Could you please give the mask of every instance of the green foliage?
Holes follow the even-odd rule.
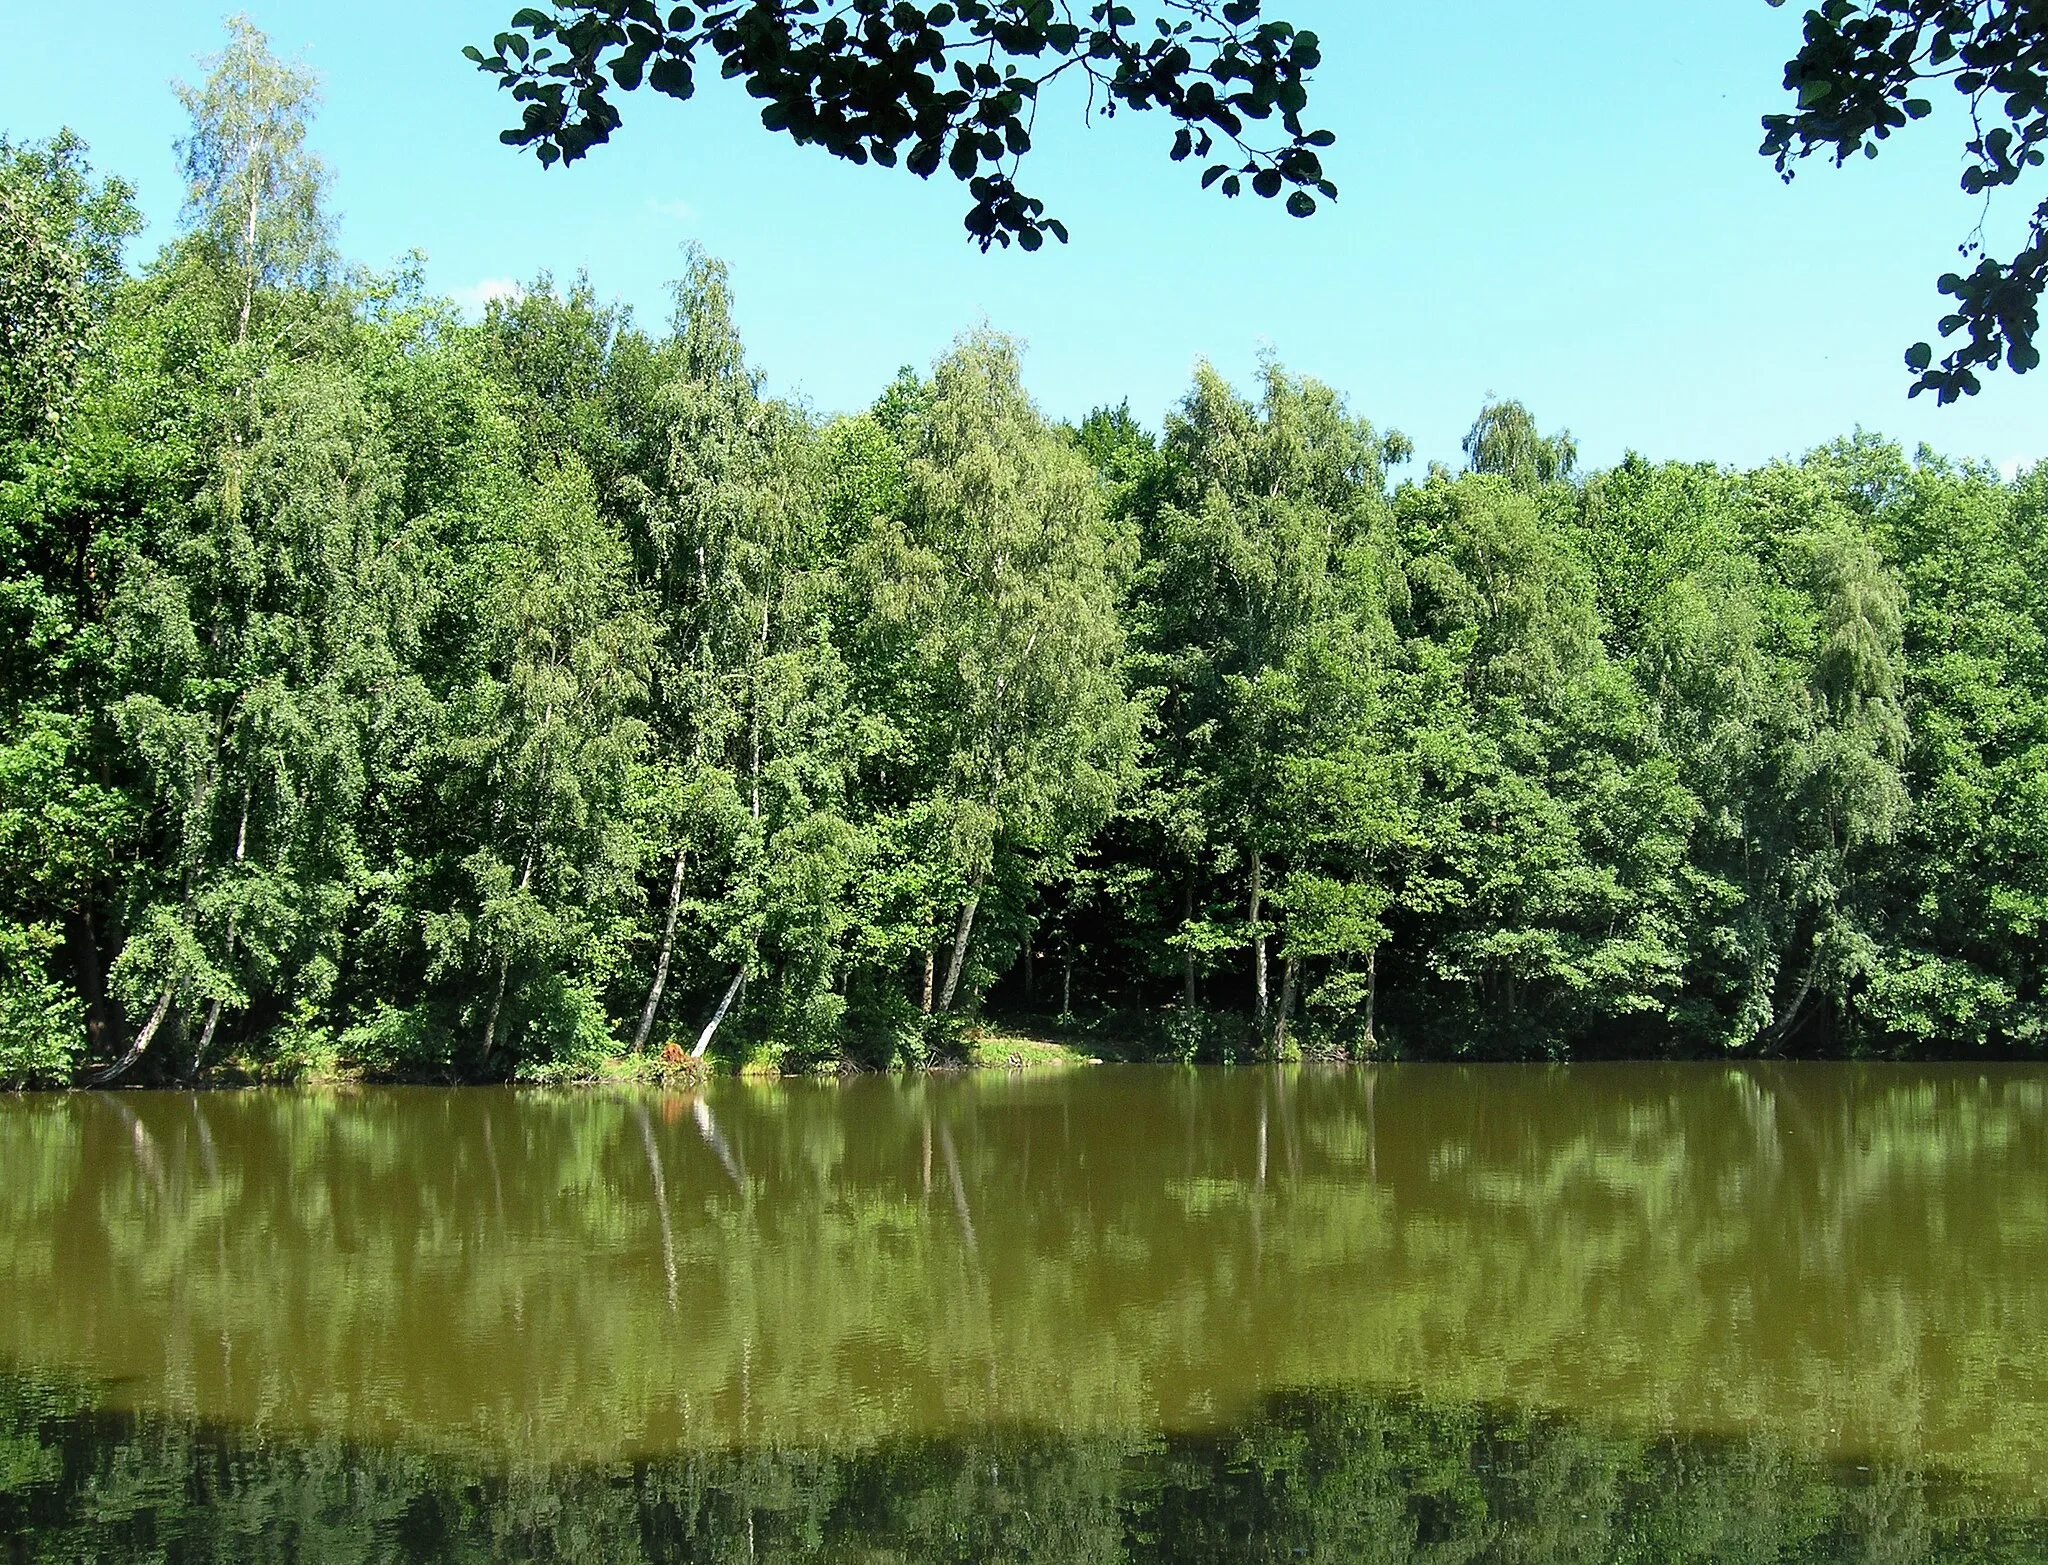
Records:
[[[83,1008],[74,990],[51,970],[60,943],[57,931],[47,924],[27,926],[0,924],[0,1089],[65,1085],[85,1047]]]
[[[1065,243],[1066,227],[1013,182],[1030,146],[1042,89],[1072,70],[1115,112],[1160,110],[1176,123],[1171,158],[1203,160],[1202,183],[1235,198],[1247,184],[1262,199],[1287,194],[1287,211],[1304,218],[1337,193],[1318,156],[1336,138],[1303,125],[1308,76],[1321,61],[1318,37],[1280,20],[1260,21],[1261,0],[1169,0],[1143,21],[1125,5],[1095,4],[1082,23],[1067,8],[1029,0],[974,0],[931,4],[864,0],[826,16],[811,2],[717,0],[699,9],[660,6],[653,0],[560,0],[546,8],[522,7],[486,51],[470,46],[464,54],[522,104],[520,125],[500,133],[504,144],[533,147],[543,165],[575,161],[609,139],[622,120],[610,94],[646,86],[681,101],[692,97],[704,54],[762,102],[762,126],[859,164],[898,165],[925,179],[944,164],[974,197],[964,225],[985,251],[994,243],[1037,251],[1048,234]],[[1284,138],[1254,141],[1252,126],[1278,119]]]
[[[2035,7],[2004,0],[1965,5],[1952,0],[1834,0],[1805,13],[1802,46],[1784,68],[1784,88],[1795,97],[1793,110],[1765,116],[1762,151],[1788,181],[1798,160],[1821,151],[1839,167],[1859,152],[1872,159],[1890,135],[1933,114],[1927,84],[1946,79],[1966,102],[1969,134],[1963,145],[1961,189],[1988,204],[1998,191],[2018,184],[2043,163],[2042,140],[2048,136],[2048,31]],[[2048,201],[2030,213],[2025,240],[2008,261],[1986,254],[1981,219],[1959,248],[1980,258],[1973,270],[1943,274],[1937,288],[1956,302],[1939,323],[1940,338],[1965,337],[1937,362],[1929,342],[1915,343],[1904,356],[1913,395],[1932,390],[1943,405],[1980,390],[1980,375],[2004,364],[2018,375],[2038,367],[2039,300],[2048,286]]]
[[[1509,401],[1482,408],[1466,443],[1470,471],[1391,483],[1408,442],[1357,417],[1334,389],[1267,363],[1249,397],[1205,365],[1156,435],[1121,405],[1059,427],[1030,403],[1016,343],[982,330],[836,420],[766,397],[745,356],[726,268],[693,250],[661,330],[545,277],[469,326],[407,271],[376,278],[335,267],[305,137],[313,86],[239,21],[211,80],[190,92],[191,231],[136,277],[119,266],[135,218],[124,185],[94,178],[75,139],[0,152],[0,197],[31,218],[0,239],[0,294],[20,331],[0,434],[0,912],[15,1079],[111,1068],[154,1079],[348,1073],[558,1079],[673,1068],[692,1055],[801,1070],[946,1058],[980,1009],[1054,1018],[1122,1052],[1428,1054],[2039,1051],[2048,1041],[2048,625],[2033,587],[2048,569],[2048,477],[2001,478],[1861,436],[1751,473],[1638,460],[1580,476],[1573,444]]]

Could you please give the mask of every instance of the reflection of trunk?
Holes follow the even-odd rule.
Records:
[[[667,913],[654,976],[632,1046],[636,1051],[644,1049],[650,1035],[665,986],[671,960],[685,867],[685,851],[679,850],[676,856]]]
[[[938,1000],[938,1011],[950,1012],[954,1004],[978,906],[981,877],[977,876],[957,920],[951,955],[943,987]]]
[[[741,989],[745,978],[745,966],[742,965],[726,991],[691,1052],[691,1058],[696,1059],[704,1055],[718,1029]]]
[[[737,1189],[744,1194],[745,1186],[743,1171],[734,1152],[719,1130],[706,1100],[700,1095],[692,1103],[692,1116],[702,1137],[717,1157]]]
[[[953,1140],[947,1123],[942,1120],[939,1126],[940,1145],[946,1163],[957,1216],[962,1228],[970,1260],[978,1264],[978,1245]]]
[[[645,1155],[650,1168],[656,1196],[669,1308],[672,1314],[676,1311],[677,1273],[671,1223],[666,1195],[665,1174],[652,1128],[645,1106],[636,1104],[636,1115]]]
[[[923,950],[923,977],[921,1001],[921,1011],[928,1014],[933,1010],[936,959],[934,951],[928,943]]]
[[[92,1053],[96,1056],[104,1053],[110,1046],[113,1025],[106,998],[94,924],[89,910],[80,910],[66,914],[64,919],[66,940],[79,993],[85,1002],[88,1040]]]
[[[1253,942],[1255,987],[1254,1000],[1254,1024],[1258,1031],[1264,1031],[1268,1008],[1268,971],[1266,938],[1259,926],[1262,908],[1263,866],[1261,854],[1255,849],[1250,856],[1250,921],[1254,929]]]
[[[1284,1051],[1288,1026],[1295,997],[1298,965],[1298,958],[1290,954],[1286,959],[1283,972],[1283,978],[1273,1039],[1273,1051],[1277,1055]]]
[[[93,1080],[93,1085],[103,1085],[129,1070],[144,1055],[169,1012],[175,985],[166,987],[153,1010],[124,1056]]]

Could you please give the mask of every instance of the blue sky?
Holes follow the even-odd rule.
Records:
[[[902,363],[928,364],[960,330],[985,322],[1024,338],[1033,394],[1056,417],[1123,399],[1155,425],[1203,356],[1247,384],[1263,351],[1344,390],[1356,412],[1411,434],[1422,458],[1457,459],[1459,438],[1487,393],[1521,397],[1545,427],[1569,426],[1596,465],[1624,453],[1748,463],[1799,451],[1857,426],[2010,467],[2048,454],[2048,375],[1992,377],[1985,395],[1949,410],[1906,398],[1900,354],[1940,313],[1933,285],[1977,211],[1956,189],[1959,141],[1949,114],[1854,168],[1810,167],[1786,187],[1757,153],[1760,114],[1776,109],[1800,14],[1755,0],[1375,3],[1269,0],[1267,8],[1321,34],[1325,56],[1311,104],[1340,140],[1326,157],[1343,199],[1306,223],[1249,198],[1228,204],[1164,158],[1168,127],[1154,115],[1082,127],[1078,100],[1051,103],[1025,180],[1074,231],[1068,248],[984,257],[964,239],[960,186],[844,164],[760,131],[746,98],[714,79],[690,105],[633,94],[621,135],[575,168],[550,170],[496,143],[511,106],[458,52],[502,27],[519,0],[249,0],[280,53],[304,57],[325,83],[315,143],[331,167],[344,250],[376,266],[420,248],[432,286],[463,299],[549,271],[575,273],[659,323],[683,243],[694,238],[732,265],[744,338],[771,388],[827,411],[864,406]],[[19,140],[71,125],[93,143],[95,163],[136,183],[151,220],[138,259],[173,232],[179,195],[171,146],[183,119],[168,83],[218,46],[223,11],[187,0],[109,0],[83,7],[12,0],[0,78],[0,130]]]

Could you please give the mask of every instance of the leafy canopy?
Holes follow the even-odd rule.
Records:
[[[1857,153],[1873,159],[1889,135],[1934,111],[1924,84],[1946,80],[1964,98],[1969,115],[1961,187],[1986,201],[2042,165],[2048,134],[2048,14],[2032,0],[1830,0],[1805,14],[1803,45],[1785,67],[1784,87],[1797,98],[1793,111],[1765,116],[1762,150],[1789,181],[1796,160],[1824,151],[1840,166]],[[1979,256],[1974,270],[1944,274],[1937,285],[1956,305],[1938,324],[1941,338],[1961,338],[1936,364],[1929,342],[1914,343],[1904,357],[1915,377],[1910,394],[1932,391],[1943,405],[1980,390],[1979,371],[1996,370],[2001,360],[2016,374],[2038,367],[2039,300],[2048,283],[2048,200],[2029,217],[2025,241],[2008,261],[1986,254],[1981,220],[1959,247],[1964,257]]]
[[[520,125],[500,135],[508,145],[533,147],[543,164],[574,161],[611,137],[622,121],[610,94],[646,86],[679,100],[693,97],[705,55],[761,102],[763,126],[853,162],[905,167],[922,179],[946,166],[973,196],[964,226],[985,251],[993,244],[1037,250],[1048,233],[1065,243],[1068,230],[1015,181],[1029,151],[1042,89],[1069,73],[1085,78],[1091,109],[1165,112],[1177,124],[1170,156],[1203,161],[1202,184],[1235,198],[1246,186],[1304,218],[1337,193],[1319,158],[1335,136],[1304,124],[1308,76],[1321,61],[1317,36],[1281,20],[1261,20],[1261,0],[1164,0],[1146,16],[1111,0],[1080,10],[1062,0],[850,0],[828,7],[815,0],[723,0],[664,8],[654,0],[558,0],[553,6],[521,8],[487,51],[472,46],[464,52],[523,105]],[[1258,130],[1277,118],[1281,134],[1263,138]]]

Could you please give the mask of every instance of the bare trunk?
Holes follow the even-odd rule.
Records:
[[[1790,1005],[1780,1018],[1774,1021],[1769,1031],[1772,1036],[1782,1038],[1790,1034],[1801,1015],[1806,1004],[1816,977],[1822,954],[1817,947]]]
[[[107,1003],[95,929],[90,912],[82,910],[65,915],[66,940],[78,989],[86,1005],[86,1023],[90,1050],[96,1057],[110,1048],[113,1024]]]
[[[950,1012],[955,999],[978,906],[981,881],[978,876],[961,910],[956,925],[951,956],[937,1008],[942,1012]]]
[[[175,985],[166,987],[149,1017],[124,1056],[94,1079],[92,1085],[103,1085],[124,1073],[143,1057],[168,1014],[175,989]]]
[[[1268,969],[1266,936],[1260,926],[1263,891],[1263,863],[1261,854],[1255,849],[1250,856],[1250,921],[1253,927],[1254,976],[1255,980],[1254,1007],[1255,1028],[1263,1033],[1268,1011]]]
[[[217,997],[210,1002],[207,1016],[200,1039],[192,1057],[192,1075],[196,1078],[200,1067],[212,1047],[222,1009],[222,1001]],[[240,813],[233,864],[239,867],[245,860],[247,830],[253,786],[245,786],[244,800]],[[231,961],[236,938],[236,920],[232,911],[227,922],[222,959]]]
[[[1295,997],[1299,958],[1290,954],[1284,964],[1282,984],[1273,1039],[1273,1051],[1276,1057],[1284,1052],[1287,1029]]]
[[[676,856],[662,940],[659,949],[656,970],[635,1035],[633,1047],[636,1051],[644,1049],[649,1038],[664,990],[672,956],[674,936],[679,914],[680,896],[685,870],[685,852],[680,850]]]
[[[927,944],[923,951],[923,978],[921,1002],[921,1011],[927,1014],[932,1012],[934,1000],[935,970],[936,962],[934,950]]]
[[[743,985],[745,977],[744,963],[738,971],[702,1032],[691,1052],[691,1059],[702,1058]]]
[[[1066,1017],[1072,1016],[1071,996],[1073,969],[1073,961],[1070,947],[1064,956],[1062,976],[1062,1005],[1061,1016]]]
[[[508,976],[509,958],[501,960],[494,996],[489,1010],[483,1048],[483,1061],[488,1064],[495,1046],[495,1035]]]
[[[751,817],[757,823],[761,816],[761,725],[760,660],[765,658],[769,637],[770,605],[764,593],[761,608],[761,621],[751,694],[752,698],[750,722],[751,770]]]
[[[198,1044],[193,1056],[193,1073],[196,1078],[198,1068],[210,1049],[214,1038],[222,1008],[222,1002],[217,998],[210,1002],[207,1015]]]
[[[1376,1051],[1377,1044],[1375,1026],[1377,980],[1377,945],[1368,954],[1368,989],[1366,999],[1364,1045],[1369,1052]]]
[[[253,296],[257,272],[256,237],[261,185],[250,179],[244,238],[244,290],[239,314],[238,342],[246,342],[253,306]],[[253,141],[248,148],[249,163],[253,166],[255,147]]]
[[[1197,1004],[1196,985],[1196,960],[1193,945],[1184,946],[1184,1006],[1191,1012]],[[1182,928],[1183,938],[1189,937],[1194,916],[1194,885],[1191,873],[1184,885],[1184,920]]]

